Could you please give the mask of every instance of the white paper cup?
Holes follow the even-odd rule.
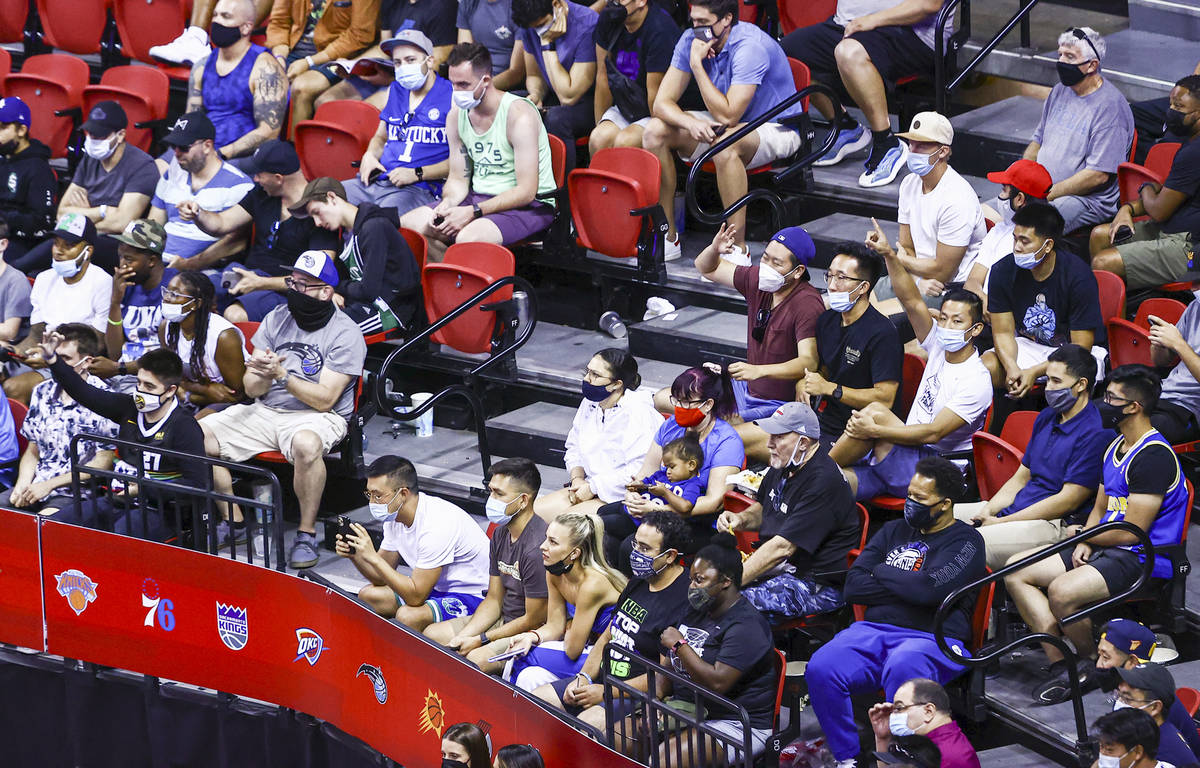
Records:
[[[423,437],[432,435],[434,430],[434,416],[432,407],[416,420],[415,424],[417,436]],[[412,406],[414,410],[418,408],[434,396],[428,392],[418,392],[411,395]]]

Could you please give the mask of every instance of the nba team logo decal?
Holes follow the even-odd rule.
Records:
[[[297,654],[293,661],[298,661],[302,658],[306,659],[310,666],[315,666],[322,653],[328,650],[321,636],[310,628],[302,627],[295,630],[297,641]]]
[[[444,728],[445,716],[443,705],[439,696],[433,690],[428,690],[418,718],[419,732],[424,733],[432,731],[440,738]]]
[[[96,600],[98,584],[94,582],[78,569],[69,569],[55,576],[57,592],[67,599],[69,605],[77,616],[83,613],[88,604]]]
[[[388,695],[388,691],[386,682],[380,668],[369,664],[364,663],[360,665],[355,676],[356,678],[365,674],[371,682],[376,700],[379,704],[383,704],[387,701]]]
[[[248,621],[246,609],[216,602],[217,620],[217,628],[220,639],[230,650],[239,651],[244,648],[248,640]]]
[[[161,596],[159,586],[153,578],[146,578],[142,584],[142,607],[148,609],[143,624],[147,627],[155,627],[156,625],[165,631],[170,632],[175,628],[174,606],[172,600]]]

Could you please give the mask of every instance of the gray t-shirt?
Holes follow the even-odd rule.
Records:
[[[347,418],[352,415],[354,407],[354,394],[358,377],[362,374],[366,353],[366,346],[361,332],[356,323],[340,310],[335,310],[331,319],[324,327],[312,332],[304,331],[298,327],[286,306],[279,306],[267,314],[251,341],[255,349],[263,348],[285,357],[284,365],[291,373],[311,382],[317,382],[327,364],[331,370],[353,377],[337,401],[333,411]],[[311,408],[286,391],[286,386],[275,382],[259,401],[269,407],[285,410],[311,410]]]
[[[1082,170],[1096,170],[1112,175],[1109,185],[1090,195],[1080,198],[1093,214],[1110,214],[1115,211],[1119,193],[1116,176],[1119,163],[1127,160],[1134,133],[1133,116],[1126,97],[1106,79],[1099,89],[1081,98],[1072,89],[1060,84],[1054,86],[1044,105],[1040,121],[1031,139],[1041,145],[1036,161],[1046,168],[1055,184]]]
[[[126,144],[122,157],[111,170],[105,170],[101,162],[87,156],[82,159],[71,182],[86,190],[89,204],[94,207],[102,205],[117,206],[125,193],[143,194],[149,198],[154,195],[159,176],[157,169],[152,158],[142,150]]]
[[[837,7],[834,18],[835,23],[844,26],[852,20],[873,13],[891,8],[901,4],[904,0],[838,0]],[[914,32],[917,36],[926,46],[933,48],[936,22],[938,11],[911,25]],[[953,19],[947,25],[944,38],[947,43],[954,30]]]
[[[12,267],[6,267],[0,275],[0,322],[15,317],[24,318],[17,338],[22,338],[27,334],[29,325],[28,319],[32,313],[31,294],[31,287],[27,277],[18,270]]]
[[[1200,422],[1200,384],[1181,361],[1170,373],[1162,383],[1161,399],[1183,407],[1194,413]],[[1194,349],[1200,349],[1200,301],[1192,301],[1177,322],[1177,327],[1186,343]]]
[[[520,617],[526,613],[525,598],[546,599],[548,595],[545,569],[540,548],[546,536],[547,523],[535,513],[530,517],[517,541],[513,542],[506,526],[499,526],[492,533],[490,545],[490,576],[500,578],[505,590],[502,605],[501,621],[506,623]]]
[[[493,76],[508,69],[515,40],[516,28],[511,19],[511,0],[460,0],[456,21],[456,28],[469,30],[475,42],[484,45],[492,56]]]

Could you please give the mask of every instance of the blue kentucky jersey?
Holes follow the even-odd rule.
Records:
[[[1116,456],[1117,447],[1124,441],[1120,436],[1110,444],[1105,453],[1103,469],[1103,487],[1108,498],[1106,511],[1102,514],[1101,523],[1123,520],[1129,503],[1128,469],[1136,456],[1147,447],[1155,444],[1164,446],[1171,453],[1174,465],[1174,478],[1164,496],[1159,512],[1151,523],[1148,533],[1151,541],[1155,546],[1176,544],[1180,542],[1187,513],[1188,495],[1185,480],[1171,447],[1155,429],[1141,437],[1119,461]],[[1153,577],[1170,578],[1172,570],[1170,561],[1164,558],[1156,558],[1153,570]],[[1139,546],[1124,546],[1123,548],[1141,552]]]
[[[436,76],[433,86],[413,111],[409,111],[410,92],[394,82],[390,87],[387,102],[379,117],[387,126],[387,139],[379,162],[388,173],[398,167],[410,168],[431,166],[449,159],[449,149],[447,141],[446,123],[452,100],[452,88],[448,80]],[[421,182],[435,194],[440,193],[441,182]]]

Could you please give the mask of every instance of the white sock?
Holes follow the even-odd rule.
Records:
[[[856,768],[857,764],[854,758],[843,760],[838,762],[836,768]]]

